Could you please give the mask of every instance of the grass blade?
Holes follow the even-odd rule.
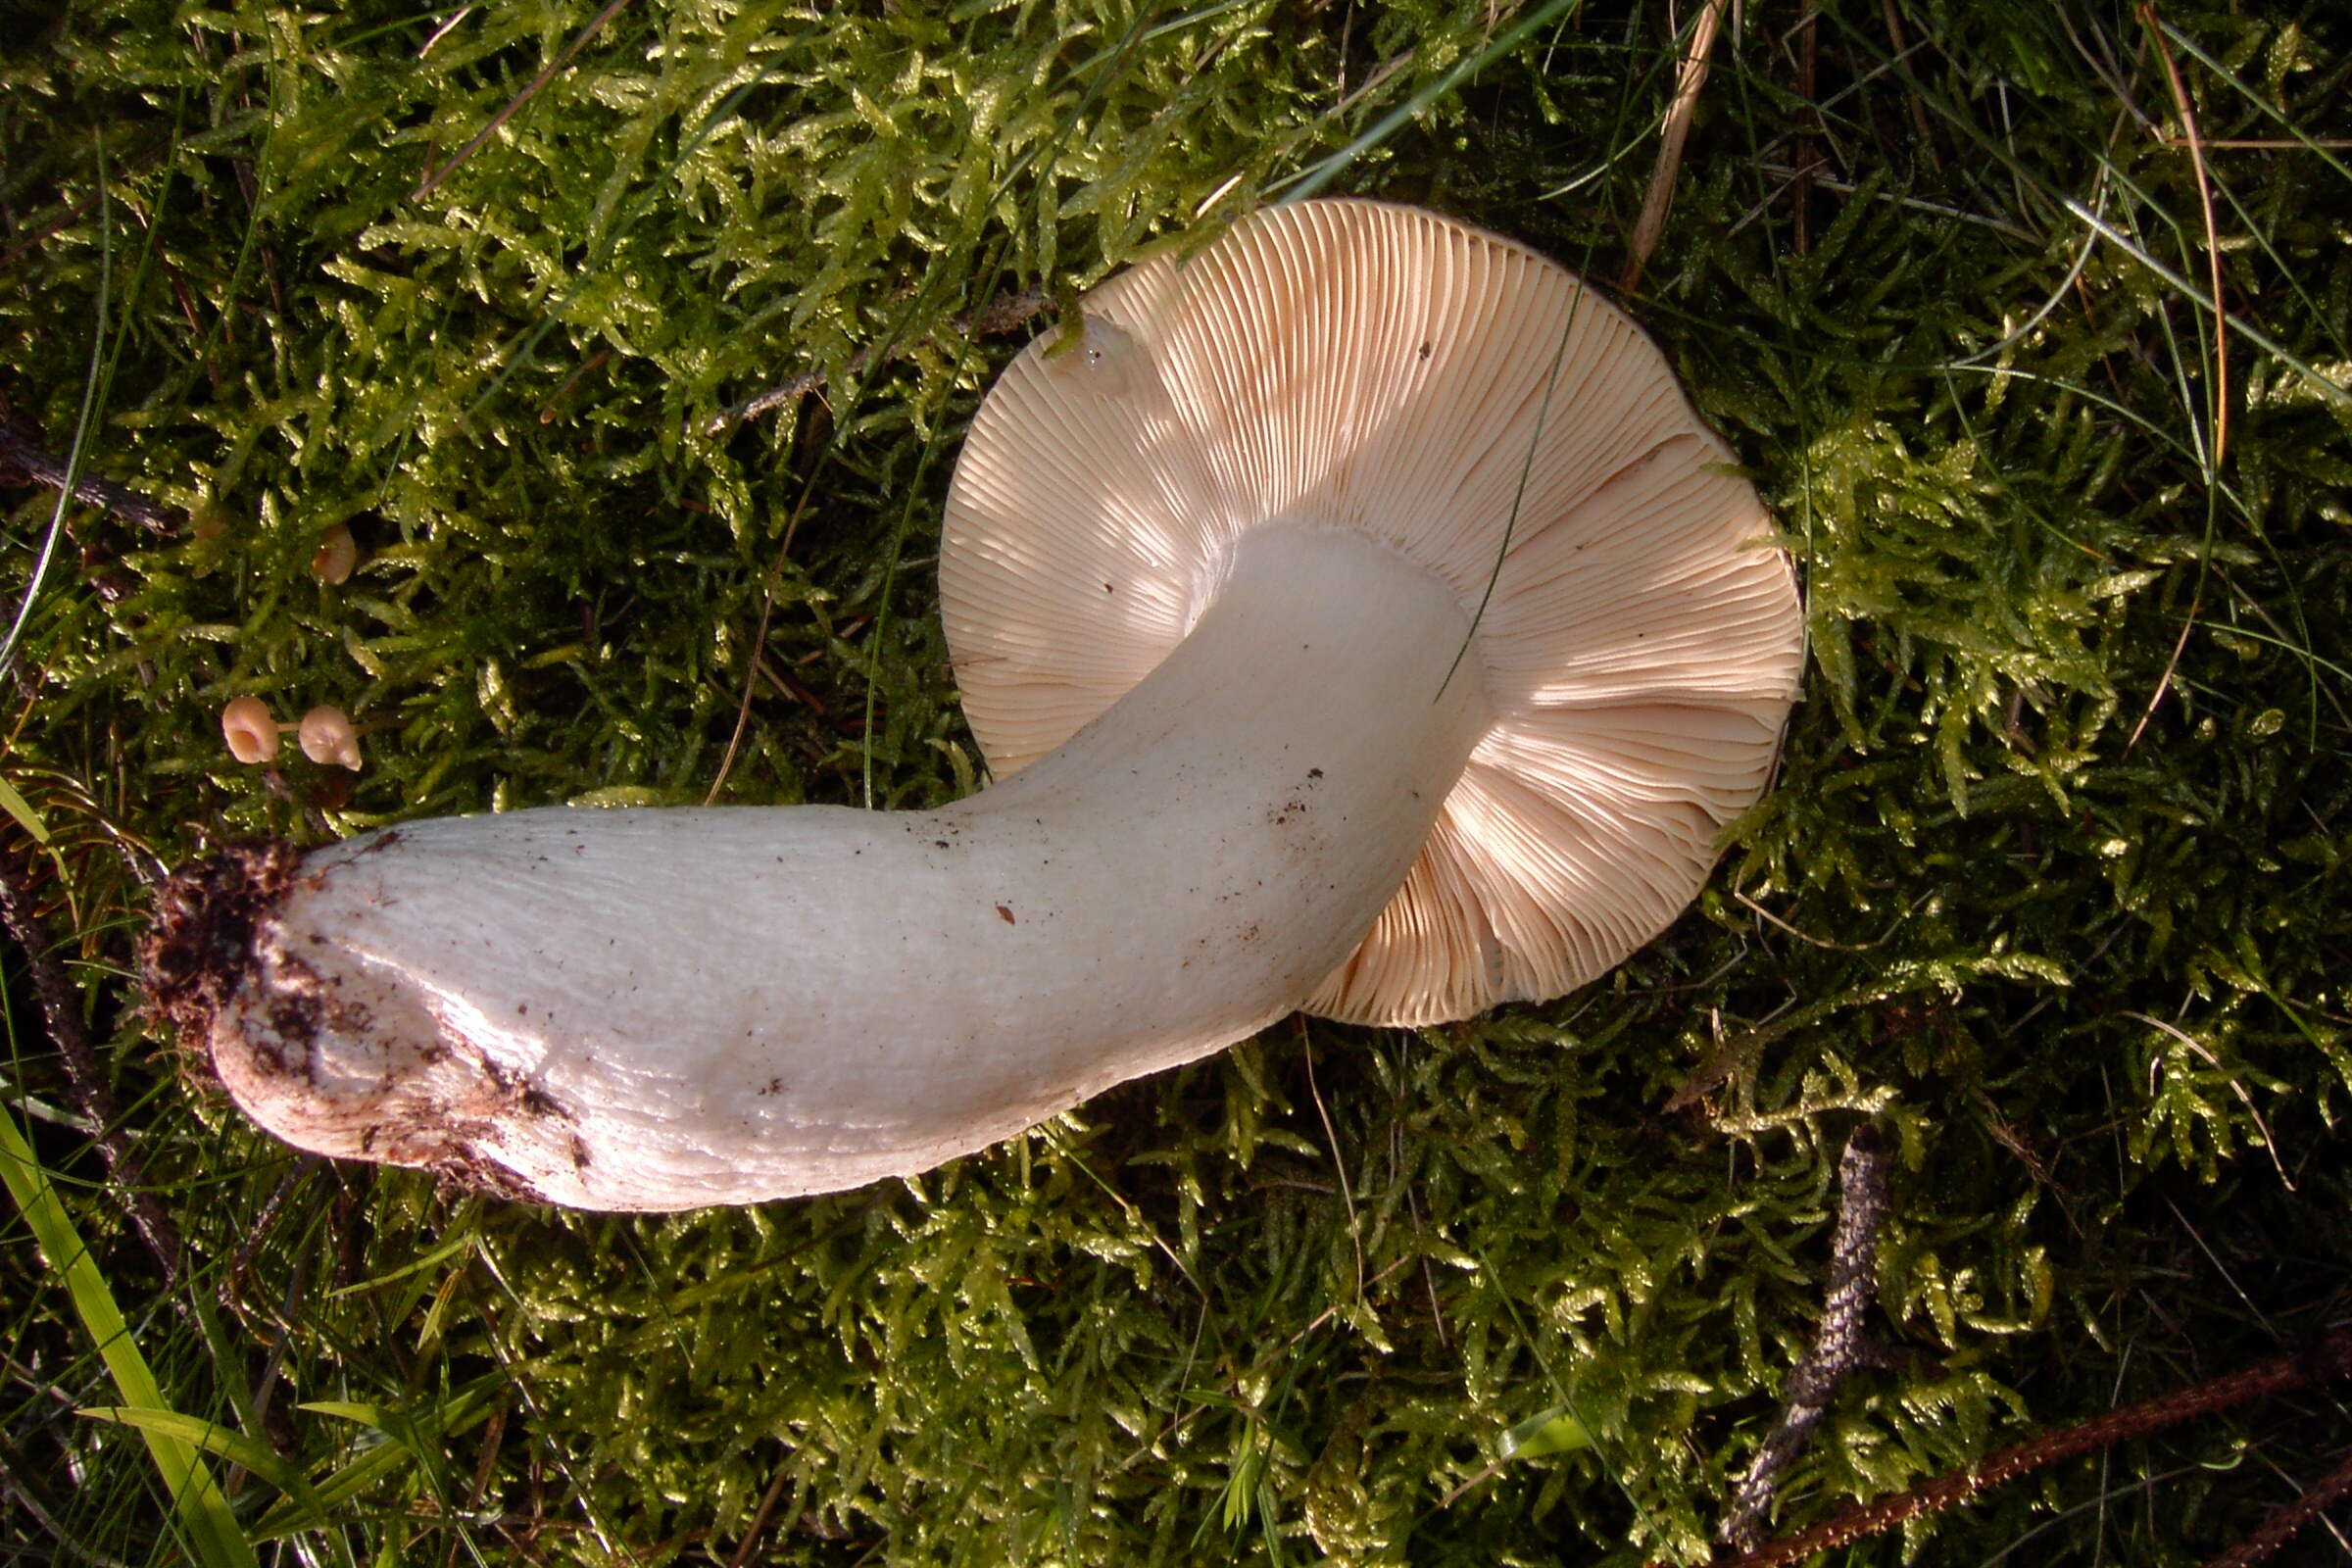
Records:
[[[0,1109],[0,1175],[54,1272],[62,1279],[84,1329],[95,1345],[125,1405],[115,1412],[177,1417],[165,1400],[154,1374],[138,1348],[111,1290],[11,1110]],[[237,1525],[226,1498],[195,1446],[168,1429],[141,1421],[140,1433],[171,1495],[193,1557],[208,1568],[259,1568],[254,1549]]]

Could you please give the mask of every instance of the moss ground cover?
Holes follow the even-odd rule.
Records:
[[[1417,1034],[1298,1022],[917,1181],[758,1210],[641,1220],[556,1214],[437,1193],[427,1178],[308,1163],[250,1131],[145,1024],[127,969],[156,868],[241,834],[313,841],[413,815],[558,803],[942,802],[977,780],[929,599],[935,519],[962,422],[1019,336],[973,327],[992,302],[1064,299],[1149,248],[1311,185],[1424,202],[1530,240],[1601,281],[1623,277],[1676,70],[1675,17],[1640,4],[792,5],[761,0],[319,7],[119,1],[0,13],[0,387],[14,439],[175,510],[161,531],[32,483],[5,488],[7,854],[53,933],[136,1167],[112,1174],[18,955],[7,969],[10,1210],[0,1228],[0,1517],[32,1561],[797,1562],[1697,1562],[1819,1314],[1838,1150],[1866,1122],[1894,1152],[1871,1362],[1780,1487],[1784,1525],[1944,1472],[2036,1430],[2274,1355],[2345,1319],[2352,1054],[2352,24],[2330,4],[2049,8],[1992,0],[1747,6],[1716,43],[1658,250],[1627,294],[1753,471],[1804,566],[1812,659],[1779,791],[1740,827],[1699,908],[1616,975],[1562,1002]],[[1844,1560],[2193,1563],[2244,1539],[2352,1444],[2342,1388],[2103,1449]],[[216,716],[235,694],[355,714],[368,766],[237,768]],[[336,523],[364,552],[339,587],[310,569]],[[170,1275],[132,1222],[140,1192],[168,1218]],[[818,390],[747,419],[729,411],[809,371]]]

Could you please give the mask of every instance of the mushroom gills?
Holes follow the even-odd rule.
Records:
[[[215,1067],[247,1111],[287,1142],[323,1153],[432,1167],[486,1188],[586,1208],[662,1210],[834,1191],[922,1169],[1009,1136],[1121,1081],[1204,1055],[1297,1007],[1345,960],[1399,887],[1493,714],[1461,600],[1439,576],[1363,534],[1288,517],[1247,533],[1228,551],[1192,630],[1156,669],[1057,750],[975,796],[935,810],[884,813],[829,807],[523,811],[410,824],[315,852],[254,927],[247,963],[209,1024]]]

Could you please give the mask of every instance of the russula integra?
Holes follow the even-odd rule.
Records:
[[[835,1190],[923,1168],[1015,1133],[1120,1081],[1203,1055],[1298,1007],[1364,1023],[1424,1024],[1572,990],[1661,931],[1704,882],[1722,826],[1763,789],[1798,677],[1801,621],[1790,567],[1756,498],[1642,333],[1567,272],[1525,247],[1425,212],[1351,200],[1260,212],[1195,255],[1145,262],[1088,296],[1076,344],[1035,343],[1004,371],[972,421],[947,503],[940,591],[965,710],[997,781],[942,809],[886,814],[830,807],[521,811],[408,824],[309,853],[255,847],[194,866],[168,890],[148,954],[152,993],[252,1115],[287,1141],[328,1154],[429,1167],[489,1189],[595,1209],[670,1209]]]

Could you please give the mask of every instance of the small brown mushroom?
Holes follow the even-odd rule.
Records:
[[[342,710],[326,704],[311,709],[298,723],[278,722],[263,700],[252,695],[234,698],[222,709],[222,732],[232,755],[240,763],[259,764],[274,759],[282,732],[295,729],[303,753],[314,762],[337,764],[357,771],[363,764],[354,726]]]
[[[262,700],[253,696],[243,696],[229,700],[221,712],[221,727],[228,749],[238,762],[250,765],[270,761],[275,755],[281,730],[287,726],[279,724]]]
[[[327,531],[312,559],[311,567],[314,574],[330,585],[340,585],[351,576],[360,559],[359,545],[347,524],[337,523]]]
[[[362,767],[363,762],[352,721],[339,708],[322,704],[307,711],[298,725],[298,741],[305,755],[314,762],[336,764],[355,771]]]

